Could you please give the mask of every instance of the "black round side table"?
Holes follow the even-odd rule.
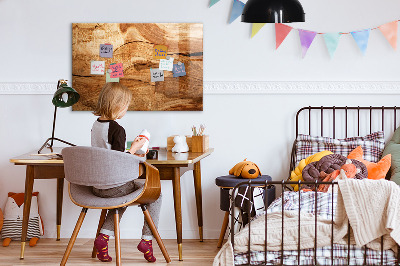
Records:
[[[220,209],[225,212],[225,214],[217,247],[220,248],[224,239],[229,220],[230,210],[230,190],[240,183],[245,182],[250,180],[253,181],[261,181],[265,182],[266,180],[273,181],[271,177],[267,175],[262,175],[254,179],[247,179],[239,177],[232,175],[225,176],[216,177],[215,181],[216,185],[220,187]],[[275,200],[275,186],[271,186],[268,188],[268,193],[267,206]]]

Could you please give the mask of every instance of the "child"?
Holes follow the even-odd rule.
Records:
[[[100,117],[93,123],[91,134],[91,143],[93,147],[98,147],[125,152],[125,146],[126,136],[124,128],[118,124],[115,120],[121,118],[125,115],[132,97],[131,91],[126,87],[118,83],[106,83],[100,93],[96,109],[93,113]],[[95,247],[97,250],[97,256],[99,260],[108,262],[113,260],[108,254],[108,243],[109,237],[114,235],[114,225],[113,216],[116,210],[109,210],[99,235],[94,242]],[[130,182],[114,187],[93,187],[93,194],[102,198],[120,197],[131,193],[139,189],[145,185],[134,180],[138,177],[133,176]],[[153,255],[152,242],[152,233],[146,221],[145,220],[142,232],[142,239],[137,247],[139,251],[144,252],[144,258],[150,262],[155,262],[156,258]],[[149,211],[156,226],[158,226],[159,216],[162,198],[161,195],[156,201],[147,205]],[[145,157],[145,155],[138,155],[134,153],[141,148],[147,140],[143,138],[136,138],[128,152],[135,156]],[[117,209],[119,210],[120,220],[127,207]]]

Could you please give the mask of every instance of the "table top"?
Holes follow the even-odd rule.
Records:
[[[174,153],[166,150],[166,148],[161,148],[158,153],[158,159],[145,160],[150,164],[155,165],[178,165],[193,164],[210,155],[214,151],[213,147],[204,152],[200,152],[194,153],[195,152],[181,153]],[[63,163],[62,157],[57,154],[61,154],[62,147],[54,147],[52,152],[49,148],[44,148],[41,154],[37,154],[37,150],[32,151],[28,153],[10,159],[11,163],[24,165],[31,164],[31,165],[38,164],[62,165]]]

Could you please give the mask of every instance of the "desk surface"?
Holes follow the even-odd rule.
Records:
[[[215,150],[212,148],[204,152],[192,153],[194,152],[182,153],[174,153],[166,150],[166,148],[162,148],[159,150],[158,159],[156,160],[146,160],[149,164],[156,165],[192,164],[197,162],[211,154]],[[63,164],[63,160],[55,154],[53,155],[38,155],[36,150],[30,152],[10,159],[10,162],[16,164],[50,164],[52,165]],[[53,147],[53,153],[57,153],[61,153],[62,147]],[[41,154],[48,154],[52,153],[49,149],[44,149]]]

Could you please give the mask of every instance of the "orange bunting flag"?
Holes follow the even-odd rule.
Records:
[[[279,23],[275,23],[276,39],[276,49],[278,49],[278,48],[290,32],[292,29],[293,28],[284,24]]]
[[[379,29],[383,34],[395,51],[397,47],[397,37],[398,25],[398,21],[392,21],[394,22],[387,23],[378,27]]]

